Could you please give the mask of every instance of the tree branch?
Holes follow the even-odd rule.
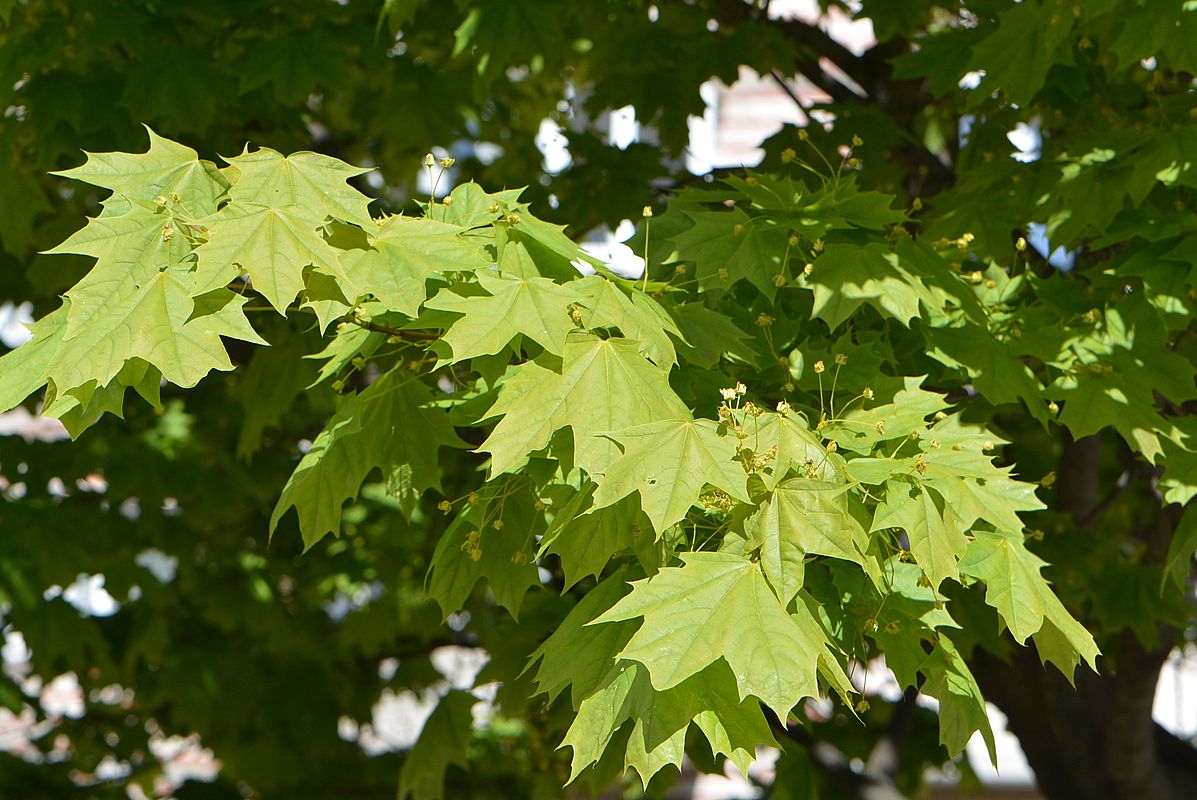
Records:
[[[440,338],[438,334],[429,332],[409,330],[381,325],[371,322],[354,319],[353,323],[361,327],[370,331],[382,333],[411,341],[434,341]]]

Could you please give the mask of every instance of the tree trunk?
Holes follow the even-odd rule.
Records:
[[[1168,654],[1167,644],[1149,652],[1128,632],[1119,643],[1118,673],[1078,671],[1075,691],[1054,667],[1041,665],[1033,649],[1015,648],[1009,664],[980,651],[970,663],[986,697],[1008,715],[1010,731],[1017,736],[1043,792],[1051,800],[1190,800],[1197,797],[1197,750],[1153,723],[1151,712],[1158,672]]]

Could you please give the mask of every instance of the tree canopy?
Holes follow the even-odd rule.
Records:
[[[761,745],[783,749],[769,797],[856,797],[876,785],[914,795],[929,768],[954,760],[978,733],[996,758],[986,701],[1004,710],[1049,798],[1189,797],[1197,786],[1197,753],[1151,721],[1159,665],[1193,633],[1196,474],[1193,241],[1194,11],[1185,2],[824,2],[822,11],[870,20],[877,43],[856,54],[811,20],[743,0],[679,2],[208,2],[180,5],[0,2],[0,65],[9,108],[0,131],[0,293],[35,309],[30,340],[0,357],[0,411],[20,407],[60,421],[73,441],[0,440],[0,589],[7,635],[22,634],[31,661],[6,668],[0,700],[27,720],[34,741],[0,760],[0,785],[48,797],[123,797],[176,782],[160,755],[165,736],[197,734],[223,763],[213,783],[185,783],[176,797],[314,797],[558,797],[617,788],[659,797],[687,758],[702,769],[747,768]],[[697,178],[683,169],[689,116],[702,113],[705,81],[733,82],[745,67],[788,88],[799,75],[824,97],[765,143],[763,163]],[[416,739],[374,756],[370,710],[382,693],[434,707]],[[592,228],[626,219],[639,223],[629,244],[647,265],[641,277],[621,276],[577,243]],[[64,588],[99,575],[119,606],[110,616],[79,614]],[[43,682],[67,671],[82,685],[83,707],[66,715],[37,701]],[[605,114],[631,105],[647,134],[623,149],[604,138]],[[549,174],[535,140],[546,119],[565,131],[570,164]],[[470,652],[486,662],[477,675],[445,674],[444,654]],[[1034,133],[1034,149],[1011,145],[1013,131]]]

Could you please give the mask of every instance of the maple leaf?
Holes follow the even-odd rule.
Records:
[[[362,483],[375,468],[383,471],[384,476],[408,465],[417,491],[439,486],[438,448],[460,444],[444,414],[422,408],[432,398],[429,390],[401,368],[383,375],[360,393],[348,395],[300,461],[280,495],[270,519],[271,534],[289,508],[295,508],[306,549],[329,533],[339,535],[343,503],[356,498]]]
[[[569,315],[568,306],[579,298],[572,289],[544,278],[508,279],[479,272],[477,278],[486,295],[459,295],[446,288],[425,304],[427,308],[461,315],[441,338],[452,349],[452,358],[444,363],[455,363],[479,356],[499,353],[517,336],[521,335],[535,342],[549,352],[559,355],[564,353],[567,335],[577,327]]]
[[[241,274],[248,273],[255,289],[259,292],[282,314],[304,287],[303,270],[313,265],[327,274],[336,274],[337,251],[328,244],[318,230],[325,218],[309,209],[295,205],[272,207],[234,202],[227,205],[216,214],[203,220],[208,229],[206,242],[198,248],[197,283],[200,291],[224,286]]]
[[[104,188],[131,198],[151,202],[159,197],[167,199],[176,194],[185,208],[196,217],[216,211],[217,199],[228,189],[228,182],[212,162],[201,160],[192,148],[158,136],[149,126],[144,126],[149,136],[149,148],[145,153],[133,154],[120,152],[100,153],[86,153],[87,159],[84,165],[53,173]]]
[[[544,532],[544,516],[535,506],[534,498],[529,491],[519,491],[520,483],[511,477],[505,477],[485,487],[442,536],[433,555],[427,583],[429,593],[440,605],[445,618],[460,610],[479,580],[486,578],[497,602],[516,618],[527,590],[541,583],[536,563],[532,556],[535,539]]]
[[[767,412],[758,416],[749,416],[743,423],[757,457],[766,457],[772,452],[772,462],[768,473],[758,473],[770,489],[787,477],[792,469],[797,469],[804,475],[823,481],[841,481],[847,474],[842,456],[828,452],[826,446],[810,428],[804,418],[789,412],[783,414]]]
[[[880,575],[866,555],[870,545],[865,530],[855,517],[849,503],[849,485],[799,478],[780,482],[754,515],[744,522],[751,546],[761,547],[761,564],[767,577],[782,601],[788,604],[803,586],[804,561],[807,554],[843,559],[865,567]]]
[[[412,797],[422,800],[441,800],[444,796],[445,773],[450,765],[467,766],[467,747],[472,739],[473,723],[472,708],[479,700],[467,691],[453,690],[439,700],[436,707],[425,723],[400,772],[398,798],[402,800]]]
[[[76,336],[89,325],[93,317],[104,312],[110,303],[119,302],[140,284],[150,282],[160,271],[183,263],[192,250],[185,236],[175,234],[175,228],[179,223],[152,202],[132,200],[116,194],[107,201],[101,214],[89,220],[86,226],[46,253],[87,255],[97,259],[93,268],[65,294],[72,301],[66,332],[68,338]]]
[[[512,372],[486,417],[503,416],[479,450],[492,454],[491,473],[497,474],[514,470],[531,453],[545,448],[556,431],[569,427],[573,433],[574,461],[592,475],[600,473],[619,453],[618,445],[599,434],[661,419],[688,415],[688,409],[674,393],[660,370],[638,353],[637,343],[623,339],[603,339],[587,334],[576,333],[569,336],[564,349],[562,369],[559,373],[531,362]]]
[[[725,754],[743,770],[755,759],[755,747],[775,742],[758,703],[738,696],[736,682],[725,662],[719,661],[674,687],[663,691],[655,690],[641,664],[624,662],[610,670],[602,685],[579,705],[577,715],[561,745],[572,748],[571,783],[587,767],[597,762],[611,742],[614,734],[629,718],[635,722],[624,753],[628,765],[636,770],[645,786],[660,769],[670,764],[679,767],[684,754],[685,734],[692,723],[700,729],[716,754]]]
[[[576,283],[574,287],[586,312],[582,315],[585,328],[617,328],[624,336],[639,341],[644,352],[654,363],[668,372],[676,363],[676,354],[669,333],[681,340],[682,334],[667,313],[656,301],[640,292],[627,293],[611,280],[596,276],[589,276]]]
[[[5,412],[15,407],[46,384],[46,374],[56,351],[60,347],[69,311],[69,303],[65,303],[57,309],[33,323],[29,328],[31,339],[20,347],[0,356],[0,373],[5,377],[0,382],[0,412]]]
[[[997,764],[996,743],[993,735],[986,705],[975,679],[964,660],[948,637],[941,635],[920,669],[928,678],[923,690],[939,701],[940,741],[952,755],[960,754],[975,732],[981,733],[992,762]]]
[[[276,208],[297,206],[320,223],[327,217],[357,224],[367,229],[373,224],[368,209],[370,199],[345,182],[349,179],[366,173],[372,170],[352,166],[330,156],[307,151],[298,152],[285,156],[267,147],[251,152],[247,148],[239,155],[225,160],[231,169],[230,200],[237,205],[254,205]]]
[[[609,673],[619,651],[626,645],[637,627],[630,622],[590,626],[591,622],[631,590],[620,571],[604,579],[582,597],[552,634],[529,657],[524,672],[537,665],[534,677],[538,692],[546,694],[551,702],[566,688],[570,688],[573,707],[577,709],[581,702],[599,688]]]
[[[833,331],[867,301],[885,316],[894,318],[908,326],[911,319],[919,315],[920,299],[930,308],[939,308],[937,298],[914,276],[904,269],[896,255],[880,244],[873,243],[862,247],[846,244],[831,244],[814,262],[814,269],[808,280],[814,291],[814,315],[824,320]]]
[[[48,342],[37,351],[42,357],[42,380],[51,382],[59,395],[95,380],[97,385],[107,385],[131,358],[139,358],[156,367],[165,379],[184,388],[194,386],[211,370],[227,371],[233,368],[220,337],[228,337],[264,345],[241,311],[247,299],[221,289],[193,302],[195,276],[184,266],[175,266],[157,273],[143,284],[124,283],[109,304],[92,315],[86,327],[76,337],[66,338],[62,329],[48,329]],[[71,302],[64,300],[68,321]]]
[[[938,587],[946,578],[959,578],[958,562],[970,545],[961,527],[949,523],[930,491],[895,481],[889,481],[886,485],[885,503],[878,507],[872,526],[873,531],[891,527],[905,529],[910,542],[910,549],[917,563],[924,571],[934,587]]]
[[[645,664],[656,690],[674,687],[722,657],[727,660],[734,674],[741,698],[753,694],[783,719],[800,699],[818,695],[817,674],[821,668],[843,673],[831,657],[825,631],[801,602],[793,615],[788,613],[770,589],[757,565],[739,556],[720,553],[696,552],[682,555],[683,567],[667,567],[651,578],[633,583],[633,591],[591,624],[620,621],[643,617],[645,621],[619,656]]]
[[[736,460],[738,448],[736,437],[711,420],[672,419],[653,422],[604,434],[618,443],[624,451],[594,479],[599,484],[594,503],[599,507],[607,506],[635,492],[639,494],[641,508],[651,521],[658,534],[685,517],[690,507],[696,503],[704,486],[708,484],[743,502],[748,502],[744,467]]]
[[[928,353],[946,366],[964,368],[980,394],[993,404],[1023,402],[1028,410],[1045,424],[1048,419],[1047,405],[1043,398],[1043,388],[1030,370],[1010,345],[997,339],[986,329],[977,325],[966,325],[961,327],[926,329],[925,334],[933,347]]]
[[[552,552],[561,559],[565,580],[564,588],[568,589],[583,578],[591,575],[598,576],[611,558],[624,548],[631,546],[638,535],[652,535],[652,524],[643,516],[635,497],[628,497],[607,507],[591,508],[594,484],[589,484],[586,490],[575,494],[554,518],[541,544],[541,552]]]
[[[755,353],[750,343],[750,337],[739,328],[726,316],[696,302],[670,307],[669,312],[681,331],[684,343],[681,353],[686,360],[704,367],[713,367],[725,353],[731,353],[748,363],[755,363]]]
[[[697,277],[703,290],[728,288],[739,279],[749,280],[770,301],[778,291],[773,277],[784,272],[788,229],[764,217],[751,217],[740,208],[729,211],[685,211],[694,224],[690,228],[672,236],[679,259],[695,261]]]
[[[333,272],[352,300],[369,293],[390,310],[414,317],[427,297],[426,280],[435,275],[450,272],[470,272],[488,264],[478,239],[464,235],[466,229],[457,225],[433,220],[391,216],[382,221],[370,241],[370,249],[350,249],[342,252]]]
[[[978,531],[960,563],[961,572],[987,583],[986,602],[996,608],[1015,639],[1021,643],[1029,636],[1040,631],[1046,618],[1054,627],[1044,644],[1050,648],[1046,652],[1055,656],[1057,665],[1071,681],[1072,671],[1064,657],[1075,663],[1074,656],[1061,657],[1059,643],[1052,647],[1053,640],[1062,637],[1071,645],[1070,652],[1081,656],[1095,669],[1095,659],[1099,652],[1090,634],[1069,614],[1040,573],[1045,563],[1027,550],[1021,535],[1000,532],[994,533]]]

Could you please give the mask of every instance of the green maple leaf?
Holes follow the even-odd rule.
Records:
[[[441,800],[444,796],[444,779],[449,765],[468,766],[467,749],[473,737],[473,719],[472,708],[479,700],[468,692],[453,690],[441,699],[425,723],[418,740],[404,760],[399,783],[399,800],[411,797],[417,800]]]
[[[638,704],[635,694],[640,683],[642,667],[636,664],[608,668],[596,691],[580,702],[574,719],[560,747],[570,746],[572,752],[570,783],[574,781],[589,766],[599,761],[617,732],[632,715]]]
[[[1023,643],[1027,637],[1041,630],[1046,614],[1057,630],[1065,636],[1076,652],[1083,655],[1092,667],[1098,651],[1091,637],[1066,611],[1040,572],[1045,563],[1026,549],[1022,536],[1008,533],[978,531],[960,563],[960,572],[986,582],[986,603],[997,609],[1007,627],[1018,642]],[[1057,662],[1063,671],[1065,667]]]
[[[1197,505],[1187,508],[1176,528],[1165,559],[1165,580],[1170,578],[1177,588],[1184,590],[1186,580],[1192,569],[1193,556],[1197,551]]]
[[[46,384],[46,374],[50,363],[61,344],[66,327],[69,304],[65,302],[62,306],[33,323],[29,328],[31,339],[20,347],[0,356],[0,414],[15,407]]]
[[[372,295],[388,309],[414,317],[427,297],[426,280],[435,275],[448,272],[471,272],[486,265],[488,261],[480,246],[480,240],[465,235],[466,229],[457,225],[433,220],[391,216],[381,222],[370,242],[370,249],[351,249],[341,253],[337,269],[334,273],[354,300],[366,294]]]
[[[271,533],[290,507],[296,510],[305,548],[310,548],[327,533],[339,535],[343,503],[356,498],[362,483],[377,468],[386,476],[405,466],[409,468],[418,491],[439,486],[438,448],[459,445],[446,414],[423,408],[432,399],[431,392],[408,371],[391,370],[358,394],[349,395],[297,465],[279,497],[270,520]]]
[[[185,266],[175,266],[155,274],[142,285],[126,282],[107,305],[92,315],[86,328],[72,338],[63,338],[51,354],[48,350],[45,377],[60,394],[92,381],[106,386],[131,358],[139,358],[156,367],[166,380],[186,389],[195,385],[211,370],[230,371],[233,367],[221,340],[221,336],[261,344],[265,343],[250,326],[241,308],[247,300],[223,289],[195,299],[194,276]]]
[[[434,553],[427,583],[429,593],[440,605],[445,618],[462,608],[478,581],[485,578],[498,604],[516,617],[528,588],[541,584],[534,557],[535,541],[544,532],[544,514],[535,508],[535,499],[531,492],[518,490],[519,483],[513,478],[505,478],[487,485],[479,494],[478,502],[471,505],[459,516],[441,538]]]
[[[1044,504],[1035,496],[1035,485],[1011,479],[1006,474],[1009,469],[992,468],[992,474],[981,479],[950,474],[951,467],[944,467],[940,460],[927,460],[927,484],[935,489],[944,500],[963,529],[968,529],[978,520],[989,522],[999,530],[1015,533],[1022,532],[1024,524],[1017,514],[1044,509]],[[930,454],[930,459],[938,459],[939,453]]]
[[[590,255],[564,233],[565,226],[552,224],[536,218],[524,204],[515,204],[505,218],[494,224],[500,264],[504,262],[504,252],[511,243],[521,245],[533,262],[541,275],[563,282],[578,278],[578,265],[588,265],[592,268],[605,270],[603,263]]]
[[[727,316],[708,308],[698,301],[671,307],[669,312],[681,331],[685,344],[680,351],[686,361],[707,368],[715,366],[725,353],[732,353],[751,365],[755,363],[755,354],[750,343],[751,337],[738,328]]]
[[[1117,55],[1121,65],[1128,65],[1162,52],[1175,69],[1184,70],[1197,66],[1197,61],[1192,54],[1192,49],[1197,43],[1197,23],[1191,19],[1191,8],[1183,3],[1176,6],[1162,6],[1154,7],[1147,4],[1135,4],[1124,9],[1119,7],[1118,20],[1123,26],[1111,49]]]
[[[644,622],[619,657],[645,664],[656,690],[665,690],[677,685],[719,659],[726,659],[735,676],[740,696],[754,695],[784,719],[800,698],[817,696],[819,670],[829,671],[841,687],[848,683],[831,654],[825,632],[803,603],[798,603],[794,614],[789,614],[766,583],[758,565],[741,557],[725,553],[696,552],[681,555],[684,566],[664,568],[654,577],[633,583],[633,591],[591,624],[615,622],[644,617]]]
[[[1070,342],[1084,371],[1062,375],[1048,390],[1065,403],[1059,419],[1078,439],[1108,426],[1119,432],[1129,445],[1152,461],[1163,452],[1161,437],[1180,444],[1181,434],[1175,424],[1162,416],[1156,407],[1155,395],[1160,394],[1177,405],[1197,398],[1196,370],[1190,359],[1174,351],[1167,332],[1154,308],[1140,292],[1106,309],[1100,325]]]
[[[46,253],[86,255],[98,259],[91,270],[65,294],[72,301],[66,336],[75,337],[89,325],[93,317],[104,312],[109,304],[123,301],[137,285],[148,282],[164,268],[181,264],[191,251],[185,236],[172,234],[177,222],[151,202],[131,200],[118,195],[107,201],[101,215],[89,220],[86,226]]]
[[[132,387],[152,406],[160,407],[160,372],[139,358],[133,358],[126,362],[115,378],[104,386],[99,386],[93,381],[61,394],[47,391],[47,403],[42,411],[43,415],[59,419],[72,438],[76,438],[106,413],[111,413],[122,419],[124,398],[127,388]]]
[[[658,534],[682,519],[697,501],[704,486],[708,484],[743,502],[749,502],[744,468],[737,460],[738,443],[736,437],[712,420],[673,419],[657,421],[605,434],[620,445],[624,451],[595,479],[598,485],[594,503],[599,507],[608,506],[635,492],[640,495],[640,506]]]
[[[766,453],[776,447],[771,476],[765,476],[767,485],[774,485],[786,478],[791,469],[798,469],[805,475],[810,467],[814,469],[813,477],[821,481],[836,481],[846,476],[843,457],[833,453],[828,453],[826,447],[816,434],[811,431],[804,418],[789,412],[782,414],[768,412],[748,419],[755,419],[755,429],[751,429],[750,440],[758,453]]]
[[[1049,417],[1047,405],[1043,398],[1043,388],[1032,372],[1008,343],[1001,341],[987,330],[977,325],[965,325],[961,327],[925,329],[924,333],[932,347],[927,353],[947,367],[964,369],[979,393],[993,404],[1023,402],[1031,413],[1046,424]]]
[[[425,304],[427,308],[463,315],[450,326],[441,339],[452,349],[452,358],[444,363],[457,363],[474,357],[499,353],[518,335],[534,341],[547,351],[560,356],[565,351],[567,334],[578,327],[569,316],[568,307],[579,299],[571,287],[543,278],[510,279],[479,272],[476,279],[488,294],[463,296],[446,289]]]
[[[865,554],[869,547],[868,536],[850,509],[849,485],[793,477],[778,484],[757,512],[744,523],[752,545],[761,547],[761,564],[767,577],[783,603],[788,604],[802,587],[806,554],[819,555],[851,561],[879,575],[879,571]]]
[[[948,521],[930,491],[896,481],[886,483],[885,503],[878,507],[872,527],[873,531],[894,527],[905,529],[910,542],[910,549],[917,563],[924,571],[934,587],[938,588],[944,579],[958,579],[960,570],[957,564],[969,546],[963,528]]]
[[[1052,65],[1063,60],[1071,64],[1071,48],[1060,48],[1070,36],[1074,20],[1070,14],[1061,14],[1049,4],[1031,4],[1014,5],[1000,14],[998,29],[974,45],[968,70],[985,70],[982,91],[974,92],[971,98],[974,103],[980,103],[999,87],[1012,103],[1025,107],[1043,86]]]
[[[525,672],[536,664],[535,680],[538,692],[546,694],[551,702],[566,688],[570,687],[573,707],[577,709],[584,699],[600,687],[616,660],[617,655],[634,633],[636,626],[629,622],[592,626],[588,624],[629,592],[629,587],[620,571],[601,581],[583,596],[557,628],[529,657]]]
[[[751,217],[739,208],[729,211],[685,211],[686,215],[694,222],[693,226],[672,237],[679,260],[694,261],[699,285],[703,290],[726,289],[741,278],[747,280],[771,301],[776,295],[778,287],[773,283],[774,277],[784,272],[789,230],[766,217]],[[720,276],[720,270],[726,270],[726,278]]]
[[[689,411],[673,392],[661,370],[639,354],[637,343],[624,339],[603,339],[587,334],[573,334],[567,339],[560,373],[530,362],[512,372],[486,417],[504,415],[480,449],[492,455],[491,472],[497,474],[515,470],[530,453],[546,448],[555,432],[567,427],[572,430],[575,462],[593,475],[603,470],[620,453],[616,443],[597,434],[658,420],[688,415]]]
[[[879,627],[870,634],[882,647],[887,665],[903,687],[918,685],[918,673],[927,659],[924,643],[935,644],[939,637],[936,628],[960,628],[945,607],[937,590],[923,582],[923,571],[918,565],[903,562],[895,555],[882,567],[887,582],[877,601],[875,617]],[[852,583],[854,594],[873,597],[878,589],[864,586],[864,575],[854,576]],[[853,576],[842,570],[836,577],[837,587]]]
[[[349,179],[372,170],[352,166],[327,155],[304,151],[285,156],[267,147],[251,152],[247,148],[241,155],[226,159],[232,178],[229,196],[235,205],[257,205],[271,208],[298,207],[321,223],[328,217],[356,224],[368,230],[373,223],[368,210],[370,199],[345,182]]]
[[[466,228],[471,228],[488,225],[494,222],[509,209],[516,207],[523,189],[512,189],[489,193],[475,182],[472,181],[455,186],[450,195],[453,199],[452,203],[442,202],[436,206],[436,220]]]
[[[1096,658],[1100,652],[1092,636],[1071,614],[1054,593],[1044,595],[1045,614],[1042,628],[1032,635],[1033,640],[1043,663],[1052,662],[1073,685],[1076,667],[1083,661],[1096,672]]]
[[[318,30],[307,34],[269,37],[257,42],[238,62],[237,69],[239,94],[244,95],[260,87],[271,86],[275,98],[283,105],[302,105],[311,94],[331,89],[344,84],[348,78],[345,61],[335,39]]]
[[[832,419],[824,430],[824,436],[838,443],[839,447],[867,454],[872,452],[877,443],[917,433],[921,434],[927,430],[926,418],[946,408],[945,397],[919,388],[924,378],[915,376],[902,378],[902,388],[894,394],[891,402],[867,408],[858,407],[846,412],[842,410]]]
[[[634,720],[631,734],[625,749],[625,763],[636,771],[645,786],[660,769],[668,765],[679,766],[684,753],[685,734],[693,723],[705,734],[715,754],[725,754],[744,771],[754,758],[756,746],[775,743],[766,720],[755,700],[739,698],[735,679],[725,662],[718,661],[676,686],[663,691],[654,689],[643,665],[625,662],[610,669],[600,687],[580,704],[577,715],[561,745],[572,748],[571,783],[587,767],[599,760],[619,729],[629,720]]]
[[[159,136],[146,125],[150,143],[147,152],[140,154],[118,152],[104,153],[86,153],[87,161],[81,166],[51,174],[76,179],[138,200],[152,201],[159,197],[168,198],[176,194],[190,214],[198,217],[215,211],[218,198],[227,190],[228,183],[213,163],[199,159],[195,150]]]
[[[1043,626],[1044,612],[1044,594],[1052,591],[1039,572],[1046,564],[1027,549],[1021,538],[1010,534],[978,532],[960,566],[965,574],[985,582],[985,602],[995,607],[1017,642],[1021,643]]]
[[[833,331],[867,301],[884,316],[891,317],[908,326],[911,319],[919,315],[920,299],[930,309],[939,309],[938,300],[921,281],[903,268],[898,257],[883,245],[874,243],[863,247],[847,244],[830,244],[814,262],[814,270],[807,280],[814,292],[814,315],[824,320]]]
[[[564,589],[568,589],[583,578],[591,575],[598,576],[613,556],[625,548],[632,546],[636,537],[642,534],[652,536],[651,523],[643,516],[635,497],[628,497],[612,505],[600,508],[591,508],[594,485],[590,484],[586,490],[578,493],[557,513],[541,544],[541,553],[551,552],[561,559],[565,580]]]
[[[676,364],[676,353],[668,333],[682,340],[682,335],[673,320],[656,301],[641,292],[633,291],[629,294],[622,290],[614,281],[597,276],[588,276],[575,284],[575,289],[585,310],[582,321],[586,328],[617,328],[624,336],[639,341],[644,352],[654,363],[668,371]]]
[[[248,273],[256,289],[282,314],[304,287],[304,267],[315,266],[326,274],[337,274],[337,251],[328,244],[318,230],[325,218],[309,209],[298,206],[269,207],[258,205],[231,203],[203,222],[208,228],[207,241],[198,248],[197,283],[201,291],[226,285],[242,273]]]
[[[959,755],[974,733],[979,731],[984,739],[992,762],[996,764],[996,745],[989,720],[987,707],[975,679],[963,658],[949,639],[941,633],[934,649],[920,668],[928,678],[922,690],[939,701],[940,742],[952,756]]]

